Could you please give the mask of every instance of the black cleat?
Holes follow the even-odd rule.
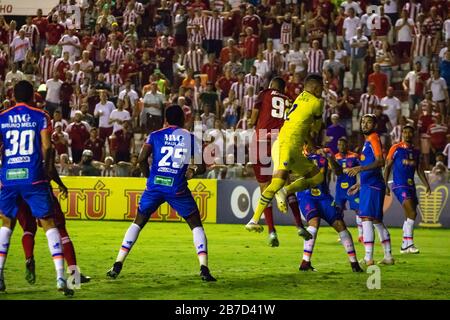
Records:
[[[217,281],[210,273],[209,268],[203,265],[201,265],[200,271],[200,275],[203,281],[212,282]]]
[[[0,292],[4,292],[6,291],[6,287],[3,277],[0,277]]]
[[[353,272],[359,273],[364,272],[362,268],[360,266],[358,262],[351,262],[351,267]]]
[[[120,274],[123,264],[122,262],[115,262],[112,268],[108,271],[106,275],[111,278],[115,279]]]
[[[92,278],[83,274],[80,274],[80,282],[82,283],[86,283],[90,282],[91,279]]]
[[[303,261],[299,267],[299,271],[305,271],[303,272],[311,271],[316,272],[317,270],[312,266],[310,261],[301,260]]]
[[[26,260],[26,269],[25,278],[29,284],[35,284],[36,279],[35,270],[35,262],[33,257],[31,258]]]

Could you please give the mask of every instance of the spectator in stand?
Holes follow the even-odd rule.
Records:
[[[226,128],[235,128],[236,125],[240,117],[241,107],[239,100],[236,98],[234,90],[230,90],[229,95],[223,102],[224,110],[224,112],[222,116],[226,124]]]
[[[313,42],[312,40],[312,47],[308,50],[306,54],[307,62],[307,72],[310,73],[321,73],[321,72],[323,68],[323,63],[325,59],[325,57],[324,53],[322,49],[320,49],[320,44],[318,40],[314,40]]]
[[[103,159],[105,155],[105,141],[98,137],[98,129],[94,127],[92,129],[91,127],[89,139],[85,142],[84,147],[85,150],[91,150],[93,154],[93,160],[101,162]]]
[[[350,137],[352,134],[352,119],[353,109],[355,106],[355,102],[354,98],[350,94],[349,88],[345,87],[342,92],[342,96],[338,98],[336,106],[337,113],[339,117],[340,124],[345,128],[347,137]]]
[[[69,26],[68,29],[68,34],[62,36],[58,43],[58,45],[62,46],[62,52],[68,52],[69,54],[69,60],[73,63],[77,60],[80,55],[80,52],[81,46],[79,38],[75,35],[75,27],[73,26]]]
[[[215,55],[214,53],[210,53],[209,55],[208,53],[208,62],[202,66],[201,71],[203,74],[207,74],[208,78],[208,81],[212,81],[214,84],[217,80],[219,76],[220,78],[221,73],[221,69],[219,64],[215,61]]]
[[[70,119],[71,109],[70,104],[71,98],[74,92],[74,88],[71,80],[72,76],[71,72],[69,70],[65,75],[63,83],[61,84],[60,93],[60,105],[62,113],[63,118],[67,120]]]
[[[375,109],[375,114],[377,118],[376,132],[380,137],[380,138],[384,152],[388,151],[391,145],[390,136],[390,132],[392,131],[393,127],[391,120],[390,120],[389,116],[384,113],[383,112],[383,107],[381,106],[376,106]]]
[[[72,157],[74,163],[78,163],[82,158],[85,142],[89,139],[90,135],[90,129],[89,125],[81,120],[82,114],[80,110],[75,113],[74,121],[65,129],[68,134],[70,139],[71,145],[70,145]]]
[[[429,77],[428,73],[422,72],[421,62],[417,61],[414,65],[414,70],[409,72],[406,76],[402,84],[404,89],[408,94],[408,101],[411,115],[416,109],[416,105],[418,107],[420,103],[424,97],[425,85],[426,81]]]
[[[52,79],[47,80],[46,85],[47,91],[46,95],[46,99],[45,110],[49,113],[50,117],[53,117],[53,113],[58,109],[60,108],[61,96],[61,87],[63,83],[64,82],[59,79],[59,72],[55,71]]]
[[[401,18],[396,21],[392,21],[395,23],[395,27],[397,43],[397,55],[401,62],[402,63],[410,60],[410,55],[412,42],[414,31],[414,21],[408,17],[408,10],[402,10],[401,14]]]
[[[338,151],[337,144],[338,140],[342,137],[347,137],[346,130],[346,129],[338,123],[340,119],[338,114],[334,114],[332,115],[331,116],[331,120],[332,124],[326,129],[326,134],[325,138],[326,146],[331,149],[331,150],[335,155]]]
[[[32,50],[30,39],[25,37],[25,31],[24,29],[20,29],[17,36],[14,38],[10,44],[10,48],[12,53],[12,60],[20,70],[27,54],[27,52]]]
[[[158,87],[156,82],[151,82],[151,90],[144,95],[143,101],[144,105],[140,115],[140,123],[141,127],[148,131],[152,132],[160,129],[163,125],[163,115],[164,105],[166,101],[165,97],[162,93],[158,91]]]
[[[54,131],[51,137],[51,139],[55,148],[56,152],[57,155],[68,154],[69,152],[69,134],[63,131],[63,125],[61,122],[57,122],[54,126]]]
[[[431,148],[430,143],[428,132],[429,127],[433,124],[432,105],[422,103],[427,101],[425,99],[421,104],[421,112],[419,116],[417,125],[419,134],[420,142],[420,150],[423,157],[424,167],[428,169],[430,165],[430,152]],[[431,96],[431,93],[427,93],[427,96]]]
[[[443,183],[448,182],[448,170],[444,162],[445,158],[443,154],[441,153],[437,153],[436,156],[436,163],[434,167],[432,169],[430,175],[430,183]]]
[[[134,135],[131,129],[130,125],[131,124],[127,121],[123,123],[122,128],[113,134],[115,142],[116,147],[115,151],[115,158],[116,162],[122,161],[129,162],[131,154],[136,152],[135,151]]]
[[[221,113],[220,114],[221,106],[221,100],[218,94],[214,89],[214,85],[213,82],[209,81],[208,80],[206,89],[202,92],[201,92],[199,96],[200,106],[202,109],[204,105],[208,105],[211,109],[210,108],[210,112],[215,114],[219,116]]]
[[[117,105],[117,109],[114,109],[111,113],[109,119],[109,124],[113,124],[113,133],[123,128],[123,123],[131,120],[131,117],[129,111],[125,110],[124,109],[124,102],[123,100],[119,100]]]
[[[392,80],[392,67],[395,63],[395,58],[394,54],[387,41],[383,41],[383,43],[381,49],[376,49],[376,62],[380,65],[380,69],[382,73],[386,74],[387,78],[387,85],[390,85]]]
[[[374,72],[368,76],[368,81],[369,83],[373,83],[375,90],[374,92],[376,96],[380,99],[382,99],[385,95],[387,90],[388,84],[388,78],[386,74],[381,72],[381,68],[379,63],[375,63],[373,66],[374,70]]]
[[[430,138],[431,152],[431,162],[433,163],[435,159],[437,153],[441,153],[444,149],[447,143],[447,140],[450,135],[447,125],[443,122],[443,118],[441,114],[437,114],[433,119],[433,123],[428,128],[428,134]]]
[[[95,119],[93,115],[89,113],[89,110],[88,105],[86,102],[82,102],[81,105],[80,110],[82,113],[82,121],[84,121],[88,123],[91,127],[94,127],[95,125]]]
[[[105,162],[101,167],[101,176],[106,177],[115,177],[116,175],[116,166],[114,162],[114,158],[110,156],[106,156],[108,157],[105,157]]]
[[[254,33],[254,29],[251,27],[247,27],[246,29],[245,27],[245,32],[246,36],[244,42],[244,48],[245,48],[243,56],[244,57],[243,64],[244,72],[247,73],[250,71],[251,66],[253,66],[255,60],[258,52],[259,50],[259,45],[260,41],[259,36]]]
[[[361,26],[360,20],[355,14],[355,9],[351,6],[346,12],[347,14],[347,18],[345,18],[343,24],[344,46],[348,56],[352,55],[351,54],[351,41],[353,37],[357,35],[357,28]]]
[[[203,108],[203,112],[204,111],[200,116],[201,120],[205,130],[213,129],[214,128],[215,118],[215,114],[210,112],[211,108],[211,107],[206,104],[205,104]]]
[[[380,104],[383,108],[383,113],[387,115],[390,120],[391,124],[391,128],[392,127],[396,126],[401,115],[401,104],[400,100],[396,97],[394,95],[394,88],[392,87],[388,87],[385,97],[381,99]],[[391,131],[390,129],[389,132]]]
[[[450,100],[449,99],[448,89],[445,79],[441,78],[439,73],[439,69],[435,68],[432,72],[432,76],[427,82],[427,90],[432,90],[432,100],[439,106],[441,114],[445,118],[447,115],[447,106]]]
[[[5,77],[5,83],[10,83],[14,81],[17,82],[22,80],[25,79],[25,76],[23,72],[19,70],[17,64],[12,64],[11,69],[12,70],[8,72]]]
[[[82,156],[80,164],[80,175],[83,176],[100,176],[101,172],[98,168],[93,165],[93,154],[91,150],[85,150],[82,152]]]
[[[230,62],[230,58],[233,54],[239,61],[241,54],[241,53],[237,47],[235,45],[235,40],[231,38],[227,40],[227,46],[221,49],[220,55],[219,57],[220,63],[223,67],[229,60]]]
[[[110,101],[107,100],[107,92],[101,89],[100,94],[100,102],[96,104],[94,111],[94,116],[99,118],[99,136],[102,140],[107,141],[108,137],[113,133],[113,125],[109,124],[109,119],[112,112],[115,108],[114,104]]]
[[[443,155],[445,155],[447,159],[447,171],[450,171],[450,137],[448,137],[447,140],[447,144],[445,148],[444,147]]]
[[[359,74],[360,79],[361,89],[363,90],[366,75],[365,74],[365,60],[367,53],[368,43],[368,39],[363,35],[363,31],[361,27],[358,27],[356,35],[350,40],[351,54],[351,71],[353,79],[352,86],[354,91],[356,87],[357,74]]]

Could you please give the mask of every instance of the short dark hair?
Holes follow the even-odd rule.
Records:
[[[272,83],[276,84],[277,89],[283,92],[284,92],[286,83],[284,79],[280,77],[274,77],[271,81]]]
[[[410,129],[413,133],[415,130],[415,129],[412,125],[408,124],[406,125],[402,128],[402,130],[406,129]]]
[[[30,82],[25,80],[20,80],[14,87],[14,95],[16,102],[29,103],[33,102],[34,95],[34,91],[33,86]]]
[[[309,74],[305,79],[305,85],[310,82],[315,82],[321,84],[323,84],[323,79],[322,75],[315,73],[311,74]]]
[[[166,120],[169,125],[175,125],[181,127],[185,126],[184,125],[184,113],[182,109],[179,105],[174,104],[166,108],[165,113]]]
[[[338,140],[338,142],[343,142],[348,143],[348,139],[345,137],[340,137]]]

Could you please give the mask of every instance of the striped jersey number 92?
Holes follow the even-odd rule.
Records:
[[[188,150],[187,148],[175,148],[171,146],[165,146],[161,148],[161,154],[165,154],[164,155],[158,163],[159,168],[160,167],[171,167],[175,169],[179,169],[180,168],[184,165],[185,159],[185,155],[187,154]],[[170,159],[172,161],[167,161]]]
[[[287,120],[288,111],[290,108],[290,101],[281,97],[272,97],[272,107],[271,116],[274,118],[283,119]]]
[[[5,150],[5,155],[9,157],[15,156],[19,153],[20,156],[27,156],[33,154],[34,150],[34,146],[35,132],[34,130],[26,130],[22,131],[16,130],[10,130],[6,132],[6,137],[9,141],[10,148]]]

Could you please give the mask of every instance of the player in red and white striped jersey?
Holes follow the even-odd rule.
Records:
[[[319,43],[316,39],[312,42],[313,47],[309,49],[306,55],[307,56],[308,64],[307,72],[310,73],[319,73],[319,75],[322,71],[323,62],[325,58],[324,52],[320,49],[319,48]]]
[[[26,20],[26,24],[21,27],[21,29],[25,30],[25,37],[29,38],[33,51],[36,50],[37,45],[39,41],[40,35],[39,31],[36,25],[32,24],[32,17],[27,15]]]
[[[255,66],[251,66],[251,70],[249,74],[245,75],[244,80],[244,82],[250,86],[253,86],[256,93],[259,93],[263,83],[263,79],[257,74],[256,73],[256,68]]]
[[[375,94],[375,87],[374,83],[369,83],[367,88],[368,92],[361,95],[360,100],[361,108],[359,113],[359,117],[361,117],[366,114],[373,114],[374,112],[374,108],[379,105],[380,101],[378,97]]]
[[[41,83],[46,83],[46,81],[52,78],[56,59],[51,53],[51,51],[49,47],[48,47],[44,49],[44,55],[42,55],[39,59],[38,63],[39,73]]]

